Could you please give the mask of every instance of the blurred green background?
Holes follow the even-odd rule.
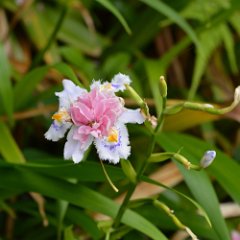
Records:
[[[99,212],[112,217],[116,216],[118,205],[113,199],[117,198],[129,187],[129,183],[119,166],[106,166],[110,176],[120,189],[120,193],[114,193],[107,184],[94,148],[89,151],[85,162],[77,165],[62,160],[63,142],[53,143],[46,140],[44,135],[51,123],[51,116],[57,109],[58,98],[53,93],[62,89],[61,81],[64,77],[79,82],[88,89],[93,79],[109,80],[118,72],[131,76],[133,88],[146,100],[152,115],[158,116],[161,108],[161,98],[159,90],[159,76],[164,75],[168,85],[168,106],[185,100],[212,103],[219,107],[226,106],[232,102],[235,88],[239,85],[240,39],[240,0],[181,0],[177,1],[143,0],[95,0],[44,0],[0,0],[0,239],[66,239],[102,239],[107,222],[99,223],[95,213]],[[190,172],[170,162],[150,166],[147,170],[146,175],[156,174],[162,182],[178,190],[194,199],[203,207],[212,223],[212,229],[193,204],[175,192],[168,190],[164,192],[157,187],[152,191],[146,188],[141,197],[147,198],[154,194],[174,210],[177,217],[202,239],[223,240],[230,240],[230,231],[240,230],[240,211],[238,205],[240,198],[239,176],[240,172],[240,133],[239,128],[240,108],[236,107],[232,112],[222,116],[187,110],[165,118],[162,134],[158,136],[156,151],[177,151],[183,146],[182,154],[196,164],[207,149],[217,149],[217,160],[205,173]],[[162,211],[147,202],[133,201],[129,207],[135,212],[127,212],[121,226],[113,232],[110,239],[187,239],[187,235],[179,236],[180,232],[169,217]],[[136,170],[144,159],[149,132],[142,126],[128,126],[132,148],[131,161]],[[123,93],[127,106],[137,106],[127,93]],[[231,211],[222,211],[228,207]]]

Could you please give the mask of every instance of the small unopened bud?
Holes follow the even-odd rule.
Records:
[[[131,163],[130,162],[130,161],[124,159],[120,159],[122,160],[120,161],[122,169],[125,174],[132,183],[136,183],[137,175]]]
[[[135,90],[129,85],[125,85],[125,86],[129,92],[131,96],[136,102],[139,106],[143,106],[145,104],[143,100]]]
[[[156,128],[157,124],[157,118],[154,116],[149,115],[149,116],[146,117],[146,118],[150,123],[153,129]]]
[[[200,164],[202,168],[206,168],[212,163],[216,156],[216,152],[213,150],[208,150],[210,151],[206,151],[201,160]]]
[[[240,86],[239,86],[235,89],[234,98],[234,103],[237,104],[240,102]]]
[[[159,81],[160,86],[160,90],[161,96],[165,98],[167,95],[167,86],[164,76],[161,76],[160,79],[160,83]]]

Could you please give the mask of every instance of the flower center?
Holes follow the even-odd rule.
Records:
[[[65,110],[67,109],[62,108],[52,116],[52,119],[57,120],[59,122],[70,122],[71,120],[69,113]]]
[[[118,142],[118,130],[115,128],[111,128],[110,132],[107,138],[107,141],[113,143],[114,142]]]
[[[100,87],[100,91],[105,91],[112,90],[112,84],[110,83],[106,83],[108,84],[105,84]]]
[[[90,123],[89,121],[87,125],[91,127],[92,128],[99,126],[97,125],[99,124],[95,121],[90,121]]]

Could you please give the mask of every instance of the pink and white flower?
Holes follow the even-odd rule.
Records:
[[[66,132],[72,125],[70,114],[70,106],[76,101],[78,97],[87,92],[85,89],[80,88],[80,87],[75,85],[72,81],[68,80],[63,80],[63,84],[64,90],[61,92],[56,92],[55,95],[59,97],[59,110],[52,117],[53,121],[49,129],[45,134],[46,139],[54,141],[58,141],[61,138],[63,138]]]
[[[69,80],[63,80],[64,90],[61,92],[56,94],[59,98],[60,106],[58,112],[53,115],[54,120],[50,128],[44,136],[49,140],[56,141],[63,137],[67,130],[71,128],[67,136],[67,141],[64,147],[64,159],[72,159],[76,163],[80,162],[83,158],[85,152],[93,142],[101,159],[117,164],[121,158],[127,159],[130,154],[130,150],[128,132],[125,123],[136,123],[140,124],[144,122],[144,118],[139,109],[133,110],[125,108],[123,99],[115,95],[115,92],[124,91],[126,87],[131,81],[129,77],[123,74],[116,74],[111,82],[100,83],[100,81],[93,82],[89,92],[75,85]]]

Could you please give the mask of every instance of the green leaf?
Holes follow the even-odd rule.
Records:
[[[236,202],[240,203],[240,191],[238,181],[238,177],[240,170],[240,166],[236,162],[214,146],[201,140],[194,137],[183,134],[176,134],[172,133],[174,134],[169,134],[169,137],[171,137],[173,143],[178,145],[184,147],[181,152],[184,156],[186,154],[190,156],[189,161],[196,159],[198,159],[194,162],[198,164],[203,154],[206,150],[213,149],[215,150],[217,154],[213,164],[209,167],[207,169],[208,172],[213,175],[216,179],[229,194]]]
[[[168,115],[165,118],[164,124],[163,127],[164,131],[181,131],[192,128],[192,127],[208,122],[217,121],[215,120],[221,119],[222,115],[214,115],[206,112],[196,111],[188,109],[184,109],[176,114]]]
[[[201,51],[197,50],[197,56],[194,68],[193,77],[191,87],[189,93],[188,99],[191,100],[193,99],[196,93],[200,83],[200,81],[206,69],[209,59],[213,53],[216,48],[224,41],[224,42],[233,72],[236,72],[237,70],[233,47],[233,40],[226,25],[224,24],[220,24],[216,26],[214,27],[216,28],[211,28],[206,30],[200,34],[200,40],[201,44],[205,47]]]
[[[95,0],[98,2],[106,8],[117,18],[124,28],[129,35],[131,34],[131,30],[128,25],[126,21],[118,10],[110,1],[106,0]]]
[[[49,176],[53,176],[58,178],[67,179],[76,179],[82,182],[102,182],[107,180],[102,170],[100,163],[96,162],[89,161],[85,161],[80,164],[75,164],[71,161],[67,161],[67,162],[60,158],[59,159],[55,159],[47,157],[44,157],[44,160],[34,162],[34,163],[28,161],[23,167],[30,170],[28,171],[32,171],[45,174]],[[105,167],[111,179],[115,181],[121,180],[125,178],[125,176],[120,168],[109,165],[106,165]],[[4,164],[0,163],[0,166]]]
[[[5,52],[4,47],[0,41],[0,97],[2,100],[3,106],[8,116],[10,121],[13,121],[13,95],[11,81],[10,77],[11,75],[11,69],[8,61],[7,56]]]
[[[81,79],[85,80],[85,82],[90,83],[94,77],[95,71],[96,73],[96,68],[94,62],[93,62],[85,57],[80,50],[74,47],[68,47],[64,46],[63,48],[62,46],[59,50],[64,59],[66,59],[67,62],[74,66],[74,67],[81,75]]]
[[[72,226],[67,227],[64,231],[64,240],[76,240],[76,238],[75,238],[73,233]]]
[[[100,238],[102,234],[99,229],[96,222],[82,210],[79,210],[81,209],[74,207],[76,206],[69,205],[69,207],[66,214],[66,219],[70,221],[72,223],[77,224],[80,226],[87,232],[91,235],[93,239],[98,239]]]
[[[19,190],[20,188],[23,192],[28,191],[34,191],[53,198],[62,199],[67,201],[78,206],[91,210],[95,212],[99,212],[114,218],[117,214],[119,207],[119,205],[108,198],[104,196],[99,193],[79,184],[73,184],[67,181],[65,181],[51,177],[44,176],[36,173],[31,172],[26,169],[14,168],[9,166],[8,168],[0,168],[1,181],[0,182],[0,187]],[[158,240],[168,240],[151,222],[144,218],[140,215],[133,211],[128,209],[123,216],[121,222],[145,234],[153,239]],[[14,178],[12,177],[14,174]]]
[[[222,31],[222,36],[223,40],[227,53],[228,56],[231,69],[234,74],[237,74],[238,70],[238,68],[235,53],[234,37],[227,24],[224,24],[221,29]]]
[[[212,226],[211,222],[206,212],[202,207],[202,206],[198,204],[198,203],[188,196],[178,191],[163,184],[147,177],[146,176],[142,176],[141,179],[146,182],[152,184],[159,186],[174,192],[181,196],[182,197],[186,198],[189,201],[197,208],[198,208],[203,215],[205,219],[211,228]]]
[[[63,224],[64,219],[69,205],[68,202],[60,199],[58,199],[57,202],[57,209],[58,207],[57,216],[58,220],[57,227],[57,231],[58,239],[61,239],[61,236]]]
[[[8,162],[13,163],[24,163],[25,161],[25,159],[22,153],[16,143],[8,128],[4,123],[0,121],[0,152],[5,160]]]
[[[17,101],[15,101],[15,109],[18,109],[24,107],[27,102],[30,101],[33,95],[32,94],[37,85],[44,77],[47,73],[50,67],[48,66],[44,66],[35,69],[26,74],[15,86],[14,91],[14,96]]]
[[[70,67],[66,64],[62,63],[58,63],[54,65],[53,64],[53,68],[57,69],[61,74],[67,77],[71,80],[77,85],[83,86],[82,85],[79,81],[71,67]]]
[[[204,170],[199,172],[191,170],[191,171],[186,169],[181,165],[177,163],[177,165],[183,175],[186,182],[192,193],[196,199],[206,211],[212,224],[213,228],[217,234],[220,240],[230,240],[228,231],[224,220],[221,214],[217,197],[209,178]],[[190,161],[194,164],[198,164],[202,156],[207,149],[212,149],[212,147],[205,145],[201,144],[200,140],[193,142],[194,138],[181,134],[167,133],[169,134],[162,134],[157,137],[158,144],[162,147],[167,151],[171,151],[176,152],[180,147],[184,147],[181,153],[183,155]],[[224,173],[224,177],[226,174],[226,168],[222,168],[221,172]],[[217,161],[215,161],[213,165],[209,169],[213,168]]]
[[[188,35],[200,50],[203,47],[200,47],[200,44],[198,39],[194,31],[188,23],[173,9],[168,6],[168,5],[161,1],[155,0],[140,0],[143,2],[147,5],[151,7],[162,14],[166,16],[178,25],[184,30],[185,30]]]
[[[14,91],[14,97],[19,100],[15,102],[15,108],[18,109],[23,107],[30,101],[33,96],[33,92],[39,82],[41,82],[51,67],[55,69],[63,75],[70,79],[76,84],[81,86],[81,84],[77,78],[73,71],[67,64],[62,63],[58,63],[51,66],[45,66],[36,68],[24,76],[15,86]]]
[[[162,98],[160,94],[159,85],[159,77],[164,74],[163,72],[163,68],[159,61],[150,60],[146,60],[144,61],[146,69],[152,93],[156,104],[156,109],[159,117],[162,107],[161,108],[162,103]]]
[[[2,210],[6,212],[7,212],[7,214],[11,216],[13,218],[17,217],[16,216],[15,212],[14,211],[8,204],[3,201],[0,200],[0,210]]]
[[[77,20],[66,19],[64,22],[62,27],[58,35],[58,37],[61,41],[65,42],[69,45],[70,45],[79,49],[83,52],[95,57],[100,55],[103,46],[101,46],[107,43],[101,43],[101,41],[100,37],[95,34],[87,29],[84,25],[76,21]]]

